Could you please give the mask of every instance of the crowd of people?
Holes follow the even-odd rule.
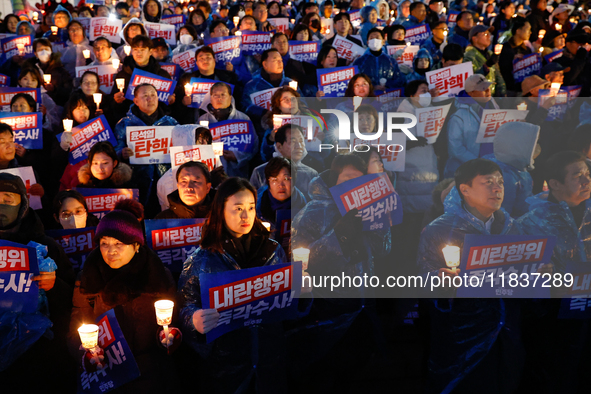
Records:
[[[590,348],[588,319],[559,318],[560,300],[504,299],[451,299],[454,288],[444,288],[421,299],[401,304],[389,293],[366,287],[329,289],[302,287],[297,319],[240,328],[207,343],[205,335],[217,326],[221,313],[202,305],[202,275],[292,262],[291,250],[305,246],[311,253],[305,275],[390,275],[457,276],[463,273],[447,266],[440,245],[463,245],[465,234],[556,236],[552,260],[538,271],[565,274],[567,263],[591,260],[591,101],[591,28],[589,3],[494,0],[373,1],[269,2],[110,0],[76,3],[50,1],[2,17],[0,40],[29,35],[31,50],[3,47],[0,59],[0,92],[5,103],[0,119],[0,241],[42,244],[55,266],[32,278],[41,290],[37,313],[25,314],[7,308],[0,297],[0,384],[7,390],[75,392],[84,365],[77,328],[113,309],[141,374],[115,392],[280,392],[353,390],[368,364],[388,365],[397,355],[391,340],[391,315],[402,310],[421,337],[420,383],[413,392],[444,393],[585,392],[588,383],[586,351]],[[402,221],[378,230],[364,231],[357,209],[341,214],[330,188],[365,175],[386,173],[399,198]],[[391,169],[392,158],[383,146],[358,150],[340,139],[338,110],[351,118],[352,132],[370,135],[385,131],[385,110],[415,115],[438,106],[446,111],[435,140],[427,139],[417,126],[408,127],[402,172]],[[137,165],[128,127],[173,126],[171,146],[210,145],[225,141],[212,167],[196,158],[175,168],[163,161]],[[149,220],[206,219],[199,244],[177,272],[148,246],[144,222]],[[76,270],[62,247],[45,230],[95,228],[93,250]],[[138,189],[137,198],[121,200],[100,220],[90,212],[83,190],[88,189]],[[100,117],[114,137],[93,142],[81,161],[72,161],[76,129]],[[224,58],[215,43],[256,32],[272,33],[259,52]],[[41,113],[41,149],[26,148],[15,126],[2,122],[2,117]],[[519,121],[500,124],[492,141],[479,140],[484,111],[525,109],[529,112]],[[175,300],[173,324],[183,334],[160,342],[153,302],[161,298]],[[460,82],[459,92],[448,94],[428,77],[430,72],[469,63],[472,69]],[[91,17],[121,21],[120,38],[100,36],[90,42],[87,22]],[[237,145],[214,131],[217,123],[247,121],[249,144]],[[325,90],[319,76],[328,68],[342,74],[349,66],[356,69],[337,91]],[[291,210],[291,235],[275,240],[279,211]],[[166,24],[171,16],[182,16],[171,41],[160,36],[152,24]],[[175,82],[175,88],[166,94],[154,83],[135,83],[136,73]],[[289,48],[304,42],[319,44],[305,61]],[[196,105],[191,86],[195,79],[211,83]],[[31,185],[11,171],[31,167],[36,180]],[[288,118],[312,119],[314,133]],[[88,70],[87,66],[111,66],[111,74]],[[517,70],[520,61],[533,55],[532,67]],[[190,53],[192,68],[180,63],[179,55]],[[256,96],[270,90],[268,103]],[[33,210],[32,199],[42,202]]]

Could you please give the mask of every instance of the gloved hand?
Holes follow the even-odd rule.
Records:
[[[60,146],[65,152],[69,151],[71,143],[72,143],[72,132],[65,132],[61,134]]]
[[[104,352],[102,348],[98,347],[92,350],[86,350],[83,356],[82,362],[84,370],[89,374],[104,369],[106,365],[104,362]]]
[[[409,140],[407,141],[406,146],[407,151],[416,147],[422,147],[428,145],[428,140],[424,137],[417,137],[417,141]]]
[[[168,354],[172,354],[180,345],[182,341],[182,335],[181,331],[177,328],[173,327],[168,327],[168,336],[166,339],[164,330],[159,331],[158,336],[160,342],[167,350]]]
[[[487,60],[486,65],[487,67],[491,67],[497,63],[498,63],[499,57],[499,55],[494,54]]]

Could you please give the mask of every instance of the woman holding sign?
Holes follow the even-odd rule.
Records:
[[[207,344],[205,335],[219,324],[220,314],[216,309],[208,309],[202,303],[201,295],[200,274],[216,273],[286,263],[286,256],[280,245],[269,238],[269,234],[256,214],[257,193],[249,182],[240,178],[230,178],[218,187],[207,224],[204,228],[201,246],[186,261],[179,282],[183,305],[181,311],[182,325],[185,339],[205,360],[201,382],[205,387],[220,392],[235,392],[248,387],[257,387],[258,391],[287,392],[285,381],[285,359],[283,350],[283,336],[281,325],[270,324],[254,325],[229,332]]]

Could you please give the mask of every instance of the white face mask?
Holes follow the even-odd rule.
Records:
[[[240,10],[238,13],[239,18],[241,19],[246,15],[245,12],[245,11]]]
[[[59,219],[61,224],[64,229],[70,229],[85,228],[86,226],[87,217],[87,213],[85,213],[81,215],[71,215],[69,219],[64,219],[60,217]]]
[[[424,93],[419,95],[419,101],[418,99],[419,104],[423,107],[426,107],[430,105],[431,101],[431,94],[429,93]]]
[[[42,63],[47,63],[49,60],[52,53],[51,51],[47,50],[42,50],[37,53],[37,56]]]
[[[180,36],[179,40],[182,45],[186,45],[190,44],[193,40],[193,38],[191,35],[187,34],[184,34]]]
[[[380,39],[374,39],[376,38],[369,40],[368,43],[369,48],[373,51],[379,51],[381,50],[383,45],[383,41]]]

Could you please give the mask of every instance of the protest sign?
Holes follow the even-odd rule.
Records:
[[[72,129],[72,140],[69,153],[69,162],[73,165],[83,160],[88,159],[88,153],[90,150],[96,143],[106,141],[110,142],[113,146],[117,146],[117,141],[104,115],[103,115],[88,121]]]
[[[87,212],[90,214],[94,214],[97,218],[101,219],[103,217],[109,212],[114,209],[115,204],[120,200],[127,199],[133,199],[137,201],[139,200],[139,193],[138,189],[117,189],[95,188],[90,188],[78,187],[76,190],[84,196],[88,208]]]
[[[244,55],[250,55],[261,54],[266,50],[271,48],[271,41],[273,34],[272,32],[256,32],[245,30],[242,32],[241,53]]]
[[[205,45],[210,46],[213,50],[215,55],[216,65],[217,68],[226,69],[226,63],[230,62],[235,65],[239,63],[241,59],[241,52],[242,36],[231,36],[229,37],[211,37],[205,40]]]
[[[555,104],[548,109],[548,114],[545,121],[561,121],[563,120],[569,105],[569,92],[561,88],[555,96],[556,100]],[[538,94],[538,106],[542,106],[545,101],[549,98],[553,96],[551,89],[539,89]]]
[[[134,90],[136,86],[143,84],[149,84],[155,87],[158,93],[159,100],[167,104],[169,98],[174,92],[176,81],[165,78],[158,75],[137,69],[134,69],[130,81],[127,91],[126,90],[125,99],[134,100]]]
[[[567,261],[563,277],[565,286],[562,290],[564,294],[561,303],[558,315],[558,319],[589,319],[591,316],[591,291],[590,287],[591,281],[591,271],[588,262],[577,262]]]
[[[539,74],[542,66],[541,56],[536,53],[532,53],[534,54],[527,55],[519,59],[513,59],[513,76],[516,83],[522,82],[526,77]]]
[[[353,76],[359,73],[357,66],[349,66],[345,67],[339,67],[324,69],[321,68],[317,69],[318,87],[319,91],[324,91],[324,97],[344,97],[348,84]]]
[[[431,35],[431,30],[427,24],[422,24],[406,28],[406,33],[404,37],[404,40],[411,43],[411,45],[416,45],[421,46]]]
[[[396,172],[403,172],[405,169],[406,144],[407,138],[404,133],[400,132],[401,133],[392,133],[392,138],[387,140],[387,134],[385,133],[377,140],[368,140],[360,138],[353,133],[351,133],[350,141],[344,141],[348,143],[351,151],[353,151],[353,146],[364,144],[371,146],[377,146],[379,152],[382,158],[384,166],[384,169]]]
[[[203,273],[199,275],[201,291],[202,308],[215,309],[221,314],[217,326],[206,334],[206,339],[208,343],[228,332],[253,325],[275,322],[295,318],[297,314],[298,297],[301,289],[301,263],[286,263],[260,267],[212,273]]]
[[[21,145],[27,149],[43,149],[43,122],[42,124],[43,116],[41,112],[32,113],[12,112],[0,112],[0,122],[10,125],[13,129],[15,142]]]
[[[544,59],[547,64],[552,62],[557,59],[563,56],[563,50],[557,50],[545,56],[544,55]],[[542,77],[543,80],[544,78],[544,76],[540,76]]]
[[[202,162],[208,166],[209,171],[212,171],[215,167],[217,159],[212,145],[193,145],[191,146],[174,146],[170,148],[170,154],[171,166],[174,170],[186,162],[193,161]]]
[[[2,106],[2,112],[11,112],[11,101],[14,96],[19,93],[23,93],[28,94],[34,98],[37,105],[37,110],[42,101],[42,97],[40,88],[31,88],[9,87],[0,87],[0,106]]]
[[[315,65],[317,64],[317,59],[321,46],[319,41],[289,41],[289,51],[290,57],[298,61],[302,62],[306,62]]]
[[[0,169],[0,173],[9,173],[16,176],[20,177],[25,185],[27,191],[27,195],[29,202],[30,207],[35,210],[42,209],[41,197],[36,195],[30,195],[30,187],[35,184],[37,184],[35,174],[31,166],[27,166],[25,167],[20,167],[1,170]]]
[[[196,67],[195,53],[197,50],[197,48],[193,48],[175,55],[174,54],[172,58],[172,62],[179,65],[185,72],[190,72]]]
[[[175,26],[175,31],[177,32],[179,31],[181,27],[185,25],[187,19],[185,15],[181,14],[180,15],[174,14],[176,15],[166,15],[162,16],[161,21],[161,22],[165,24],[169,24]]]
[[[0,74],[0,87],[5,87],[10,85],[10,77],[7,76],[3,74]]]
[[[214,141],[219,142],[223,142],[226,149],[243,152],[253,152],[256,148],[254,141],[255,132],[251,121],[243,120],[228,120],[208,125]]]
[[[80,22],[83,28],[85,33],[85,37],[89,37],[90,33],[90,28],[91,20],[94,18],[84,17],[79,17],[74,19]],[[63,30],[65,30],[65,33],[67,33],[67,28]]]
[[[77,272],[82,269],[85,261],[88,255],[96,246],[93,241],[95,233],[96,227],[84,227],[86,228],[66,229],[46,230],[46,235],[54,239],[62,248],[71,262],[74,269]]]
[[[148,35],[151,39],[158,38],[163,38],[170,45],[175,46],[176,44],[175,38],[176,34],[176,26],[164,23],[156,23],[144,21],[143,23],[148,33]]]
[[[457,297],[480,298],[510,297],[519,298],[543,298],[549,296],[549,287],[544,286],[541,275],[535,275],[541,266],[550,262],[556,237],[549,237],[525,235],[482,235],[466,234],[464,240],[460,263],[460,272],[469,276],[463,287],[457,288]],[[518,285],[518,282],[530,281],[527,286]],[[478,282],[478,287],[473,285]]]
[[[449,111],[451,104],[446,104],[448,105],[434,107],[420,108],[416,110],[415,115],[417,119],[417,123],[416,128],[418,137],[422,137],[426,138],[429,144],[435,143],[442,129]]]
[[[200,108],[201,105],[205,98],[210,92],[211,87],[216,83],[221,82],[219,81],[201,78],[191,78],[190,83],[192,88],[190,108]],[[226,83],[226,85],[230,86],[231,92],[233,95],[234,89],[234,85]]]
[[[267,21],[273,26],[275,31],[283,33],[286,33],[289,29],[289,19],[287,18],[268,18]]]
[[[164,264],[174,273],[180,273],[187,258],[198,248],[202,235],[202,229],[206,219],[155,219],[155,220],[145,220],[146,238],[149,248],[155,251]]]
[[[361,24],[362,20],[361,14],[361,10],[353,10],[349,11],[349,13],[350,21],[352,25],[352,26],[357,27]]]
[[[344,38],[339,35],[336,35],[333,41],[333,46],[337,51],[338,57],[350,61],[352,61],[364,54],[365,50],[364,48]]]
[[[12,242],[0,240],[0,313],[8,311],[15,313],[33,313],[37,310],[38,304],[39,286],[31,279],[35,276],[39,275],[39,270],[36,251],[35,248]]]
[[[126,138],[128,147],[134,151],[134,155],[130,159],[130,164],[149,164],[170,163],[169,149],[172,139],[172,130],[174,126],[128,126],[126,129]]]
[[[330,188],[331,194],[340,212],[343,216],[352,209],[357,209],[361,215],[363,226],[363,231],[382,230],[388,230],[391,226],[402,222],[402,208],[398,194],[395,191],[386,173],[381,173],[377,174],[368,174],[342,183]]]
[[[89,40],[93,41],[100,37],[105,37],[111,42],[117,44],[121,43],[121,37],[119,34],[122,29],[122,21],[116,18],[100,17],[93,17],[90,22],[89,35]]]
[[[23,36],[16,36],[4,38],[0,40],[0,45],[2,50],[2,54],[0,56],[0,64],[1,64],[14,56],[20,55],[24,58],[30,58],[34,56],[32,42],[33,44],[34,36],[25,35]]]
[[[476,141],[476,143],[493,143],[498,128],[502,125],[509,122],[524,121],[526,118],[529,111],[525,110],[483,110],[480,124]]]
[[[115,389],[135,379],[140,376],[140,372],[134,357],[117,321],[114,308],[99,316],[95,323],[99,327],[98,342],[99,347],[104,350],[104,362],[105,368],[99,371],[88,373],[83,369],[78,380],[78,393],[91,394],[101,394]],[[80,351],[80,359],[84,352]]]
[[[283,248],[286,253],[286,255],[290,255],[291,226],[291,209],[285,209],[281,210],[276,210],[276,220],[274,224],[274,238]]]
[[[250,97],[255,106],[259,106],[267,110],[271,110],[271,101],[273,94],[280,88],[271,88],[269,89],[263,90],[250,94]]]
[[[179,78],[181,73],[181,68],[178,64],[172,63],[160,63],[161,69],[162,69],[169,73],[169,74],[173,79],[174,80],[178,81]]]
[[[421,47],[418,45],[412,45],[408,46],[404,45],[389,45],[386,47],[389,55],[393,57],[396,52],[402,50],[402,55],[396,58],[397,63],[406,65],[412,68],[414,67],[413,64],[414,58]]]
[[[472,62],[466,62],[460,64],[447,67],[433,71],[430,71],[425,74],[429,89],[438,88],[441,97],[455,97],[458,93],[464,89],[464,84],[467,78],[473,74]]]
[[[84,66],[75,68],[77,78],[81,78],[83,74],[87,71],[91,71],[97,73],[99,77],[100,89],[104,94],[110,94],[114,84],[114,76],[117,74],[118,70],[111,65],[97,65],[93,66]]]
[[[451,10],[449,12],[448,10],[447,20],[447,24],[450,31],[454,28],[457,22],[457,16],[459,15],[459,11],[455,11]]]
[[[380,93],[376,95],[379,104],[378,111],[386,112],[397,111],[400,104],[404,99],[404,88],[396,88],[392,89],[389,89]]]

